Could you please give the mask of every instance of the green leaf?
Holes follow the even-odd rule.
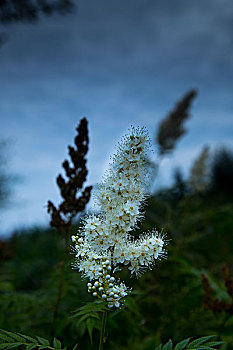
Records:
[[[92,344],[93,344],[93,340],[92,335],[93,329],[95,326],[95,322],[93,318],[89,318],[88,320],[87,318],[86,324],[88,331],[91,343]]]
[[[188,338],[180,342],[175,346],[175,350],[181,350],[185,349],[186,345],[189,343],[190,339],[191,338]]]
[[[18,342],[23,342],[24,344],[25,340],[25,339],[17,334],[15,333],[10,332],[5,330],[1,330],[2,333],[6,334],[6,335],[14,340],[16,340]]]
[[[34,343],[37,344],[37,340],[29,336],[18,333],[18,334],[26,340],[30,342],[30,343]]]
[[[37,347],[39,345],[37,344],[29,344],[31,345],[27,345],[26,350],[31,350]]]
[[[8,349],[14,348],[19,346],[23,344],[20,342],[16,342],[18,343],[13,343],[9,344]]]
[[[207,345],[211,347],[220,345],[224,343],[225,342],[219,341],[212,341],[214,342],[209,342],[205,345]]]
[[[78,344],[76,344],[73,348],[72,350],[76,350],[78,346]]]
[[[11,342],[15,342],[15,340],[11,338],[10,338],[4,334],[0,334],[0,342],[1,344],[1,340],[11,343]]]
[[[48,340],[38,336],[35,337],[38,339],[39,343],[46,346],[50,346],[50,344]]]
[[[199,345],[201,346],[194,347],[189,350],[213,350],[213,348],[212,348],[207,345]]]
[[[58,339],[54,338],[53,343],[54,347],[57,349],[61,349],[62,346],[60,341]]]
[[[93,318],[97,319],[101,319],[94,314],[91,315],[89,314],[85,315],[84,315],[77,321],[80,323],[86,321],[88,320],[86,319],[95,319]]]
[[[172,348],[173,344],[171,339],[163,346],[162,350],[172,350]]]
[[[3,349],[8,347],[9,343],[0,343],[0,349]]]
[[[196,339],[189,344],[188,343],[187,349],[195,349],[197,348],[202,344],[215,337],[216,336],[206,336],[204,337],[203,337]]]
[[[161,350],[162,346],[162,344],[161,344],[156,348],[154,349],[156,350]]]
[[[74,314],[70,317],[76,317],[89,314],[90,315],[92,315],[94,313],[103,312],[106,308],[105,303],[101,302],[90,302],[92,303],[88,303],[81,307],[77,309],[72,312]]]

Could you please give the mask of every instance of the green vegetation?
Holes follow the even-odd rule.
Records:
[[[133,293],[127,298],[124,309],[109,312],[107,323],[107,340],[106,347],[110,349],[154,349],[160,342],[164,343],[170,338],[176,343],[185,338],[216,334],[218,340],[225,342],[220,349],[233,349],[233,293],[231,289],[233,282],[229,272],[224,274],[221,270],[224,263],[232,270],[233,262],[233,238],[232,234],[233,222],[233,204],[227,192],[210,190],[195,195],[179,189],[177,182],[172,188],[161,191],[149,199],[145,218],[142,229],[149,229],[155,226],[169,233],[168,259],[159,263],[150,271],[146,273],[139,279],[131,278],[126,271],[121,272],[122,278],[133,287]],[[9,331],[26,334],[32,337],[36,335],[51,340],[56,337],[70,350],[77,342],[80,349],[93,349],[97,346],[103,308],[86,292],[86,283],[76,271],[71,269],[72,255],[68,257],[65,267],[63,290],[56,322],[53,322],[53,314],[57,296],[64,252],[65,242],[53,229],[36,229],[18,232],[6,242],[1,242],[0,307],[0,327]],[[206,290],[203,285],[203,275],[207,277],[212,289],[213,308],[207,303]],[[93,347],[90,342],[89,335],[92,337]],[[76,232],[77,226],[71,229]],[[217,299],[222,306],[218,307]]]

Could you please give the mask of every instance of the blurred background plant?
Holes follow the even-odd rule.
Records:
[[[109,313],[106,340],[106,348],[113,350],[123,349],[146,350],[153,349],[160,343],[164,343],[171,338],[176,343],[185,338],[216,334],[219,340],[225,341],[220,350],[233,350],[232,276],[233,262],[233,220],[232,183],[233,155],[230,150],[224,149],[213,152],[206,146],[194,162],[189,174],[186,178],[178,168],[174,174],[174,181],[172,186],[160,189],[150,196],[145,212],[145,218],[139,232],[155,227],[166,232],[171,241],[168,247],[168,259],[159,263],[150,271],[143,275],[141,279],[130,278],[126,271],[121,271],[122,277],[135,290],[126,300],[124,309]],[[49,200],[48,209],[51,216],[51,228],[15,231],[12,237],[7,240],[1,241],[0,250],[1,265],[0,270],[0,328],[33,336],[37,335],[50,339],[55,336],[70,349],[77,343],[80,349],[93,349],[97,345],[100,322],[101,307],[86,291],[86,282],[81,279],[79,273],[71,269],[71,257],[69,253],[69,237],[76,231],[79,224],[75,218],[83,211],[90,197],[91,187],[83,187],[87,175],[86,156],[88,149],[87,121],[83,118],[78,126],[75,147],[69,146],[70,162],[66,161],[62,164],[67,180],[61,174],[57,178],[57,183],[61,193],[62,201],[57,207]],[[184,96],[169,115],[161,123],[156,134],[156,146],[163,157],[175,147],[177,142],[184,133],[184,122],[190,115],[189,109],[196,92],[191,91]]]

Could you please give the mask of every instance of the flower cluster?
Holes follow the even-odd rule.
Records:
[[[92,214],[84,218],[83,226],[76,236],[72,236],[72,239],[75,244],[75,253],[76,261],[74,265],[84,276],[89,278],[88,289],[93,295],[108,302],[108,307],[119,307],[122,299],[128,294],[128,288],[113,276],[115,271],[126,265],[132,273],[138,274],[143,267],[150,267],[157,259],[165,254],[163,236],[156,231],[142,235],[138,239],[134,239],[130,232],[135,228],[142,217],[142,206],[145,200],[149,173],[150,173],[150,168],[147,156],[150,144],[147,132],[144,128],[132,128],[130,134],[125,136],[120,142],[116,153],[113,158],[111,166],[103,181],[96,190],[95,199],[100,209],[101,214],[97,215]]]

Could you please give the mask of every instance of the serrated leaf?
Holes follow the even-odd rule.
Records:
[[[10,338],[4,334],[0,334],[0,342],[1,344],[1,340],[11,343],[11,342],[15,342],[15,340],[11,338]]]
[[[180,342],[175,346],[175,350],[181,350],[185,349],[186,345],[189,343],[190,339],[191,338],[188,338]]]
[[[23,344],[21,342],[17,342],[15,343],[9,343],[7,347],[9,349],[17,347]]]
[[[207,345],[211,347],[220,345],[224,343],[225,342],[219,341],[212,341],[214,342],[209,342],[205,345]]]
[[[196,347],[202,344],[215,337],[216,336],[204,336],[206,337],[202,337],[194,340],[189,344],[188,343],[187,349],[193,349],[198,348]]]
[[[15,333],[10,332],[5,330],[1,330],[1,332],[6,334],[7,335],[11,338],[17,341],[18,342],[23,342],[24,344],[25,340],[25,339],[17,334]]]
[[[29,336],[21,334],[22,333],[17,333],[25,339],[32,343],[33,343],[37,344],[37,340]]]
[[[162,350],[172,350],[172,348],[173,344],[171,339],[163,346]]]
[[[60,341],[58,339],[54,338],[53,343],[54,347],[57,349],[61,349],[62,346]]]
[[[159,346],[154,349],[156,350],[161,350],[162,346],[162,344],[159,345]]]
[[[189,350],[212,350],[214,349],[206,345],[197,345],[197,347],[194,347]]]
[[[41,345],[50,346],[50,344],[48,340],[38,336],[36,336],[36,337]]]
[[[27,345],[26,350],[31,350],[37,347],[39,345],[37,344],[29,344],[31,345]]]

